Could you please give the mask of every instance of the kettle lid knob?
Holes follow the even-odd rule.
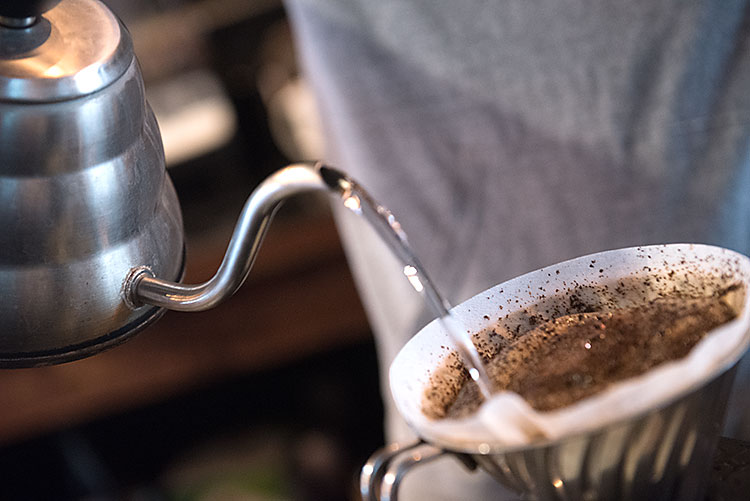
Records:
[[[133,62],[134,54],[130,37],[115,15],[99,0],[0,0],[0,101],[28,102],[53,102],[77,98],[103,89],[119,78]]]
[[[36,18],[59,3],[61,0],[0,0],[0,24],[9,27],[27,27],[35,22]]]

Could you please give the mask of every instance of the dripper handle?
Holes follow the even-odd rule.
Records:
[[[475,469],[476,465],[469,456],[454,454],[423,441],[419,441],[408,445],[397,443],[389,444],[375,452],[361,470],[360,481],[360,493],[363,501],[397,501],[400,484],[406,473],[416,466],[430,462],[443,456],[451,456],[456,457],[470,469]]]

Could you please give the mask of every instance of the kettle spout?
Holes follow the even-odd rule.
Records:
[[[287,198],[304,192],[327,191],[342,193],[346,190],[347,176],[320,163],[291,165],[272,174],[251,193],[240,214],[222,262],[214,276],[204,283],[192,285],[186,285],[158,278],[145,266],[132,269],[124,283],[123,292],[127,303],[135,308],[147,304],[178,311],[203,311],[214,307],[235,293],[245,281],[253,265],[273,215]]]

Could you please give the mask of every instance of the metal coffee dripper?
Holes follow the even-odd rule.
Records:
[[[708,297],[729,287],[742,286],[737,318],[713,331],[714,343],[707,351],[698,346],[680,363],[689,364],[675,374],[675,364],[664,364],[630,380],[628,392],[609,387],[611,399],[599,394],[563,409],[514,420],[485,406],[474,414],[447,423],[427,417],[422,411],[426,395],[435,392],[432,378],[444,368],[441,378],[462,370],[449,362],[453,342],[436,321],[429,324],[412,337],[394,359],[389,372],[390,388],[397,410],[421,440],[414,444],[391,444],[374,454],[361,471],[361,493],[364,500],[397,501],[402,480],[411,469],[447,455],[472,468],[479,467],[500,483],[529,500],[703,500],[714,451],[720,433],[737,365],[750,344],[750,258],[727,249],[697,244],[672,244],[605,251],[560,263],[522,275],[480,293],[454,308],[457,318],[484,343],[492,343],[489,332],[515,332],[522,336],[540,322],[564,315],[615,309],[650,303],[656,297]],[[523,439],[512,439],[511,430],[523,430]]]
[[[145,98],[143,82],[127,30],[108,8],[97,0],[5,1],[0,2],[0,236],[0,367],[20,367],[68,361],[86,356],[119,343],[156,320],[168,309],[195,311],[211,308],[230,295],[245,281],[275,208],[288,197],[303,191],[338,190],[336,182],[329,186],[324,179],[325,168],[313,165],[293,165],[272,175],[253,192],[241,214],[224,259],[216,275],[206,283],[192,286],[178,284],[184,270],[184,239],[180,206],[166,170],[159,129]]]

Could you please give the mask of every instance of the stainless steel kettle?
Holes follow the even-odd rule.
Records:
[[[0,1],[0,367],[23,367],[74,360],[118,343],[156,320],[168,308],[190,311],[210,308],[233,293],[245,280],[274,210],[285,198],[303,190],[341,190],[346,178],[320,165],[293,165],[271,176],[252,193],[241,215],[225,257],[215,277],[204,284],[189,286],[179,284],[185,262],[181,210],[166,168],[158,126],[144,96],[144,86],[128,32],[106,6],[96,0],[7,1]]]

